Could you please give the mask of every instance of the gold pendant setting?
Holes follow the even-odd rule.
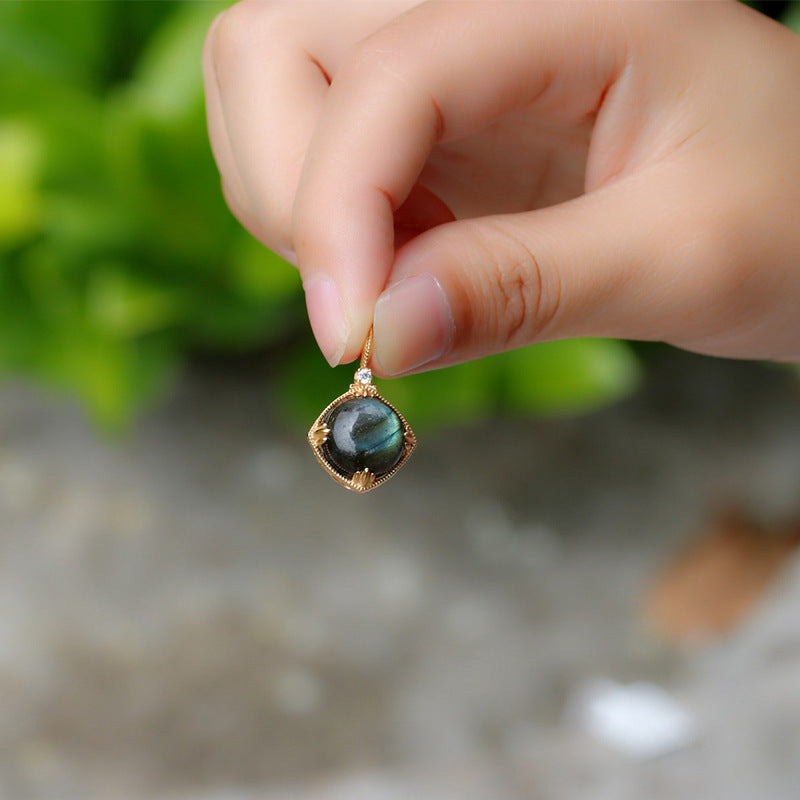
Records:
[[[350,490],[362,493],[372,490],[392,477],[408,459],[416,445],[416,437],[401,413],[380,395],[372,382],[372,373],[368,366],[372,343],[372,331],[370,331],[354,380],[347,392],[337,398],[322,411],[308,432],[308,441],[318,461],[333,479]]]

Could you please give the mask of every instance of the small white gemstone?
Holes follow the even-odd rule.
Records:
[[[367,385],[372,382],[372,371],[368,368],[359,368],[355,374],[355,380],[359,383]]]

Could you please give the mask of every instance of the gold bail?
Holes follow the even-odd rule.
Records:
[[[371,325],[366,340],[362,349],[360,360],[359,369],[364,369],[368,368],[373,344],[373,329]]]

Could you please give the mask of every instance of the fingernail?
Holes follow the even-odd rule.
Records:
[[[382,293],[377,302],[374,315],[375,357],[378,366],[386,375],[396,375],[413,370],[444,355],[451,346],[455,328],[452,312],[445,293],[437,279],[432,274],[421,274],[401,280]]]
[[[313,332],[320,349],[330,365],[335,366],[340,363],[348,340],[349,328],[345,318],[342,302],[335,281],[326,275],[316,274],[307,279],[303,282],[308,313]]]

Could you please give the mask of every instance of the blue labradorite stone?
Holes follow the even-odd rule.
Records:
[[[322,448],[330,462],[348,477],[367,468],[376,476],[388,472],[400,461],[404,446],[404,433],[400,418],[392,409],[379,399],[372,397],[356,397],[344,401],[330,411],[325,420],[331,432]]]

